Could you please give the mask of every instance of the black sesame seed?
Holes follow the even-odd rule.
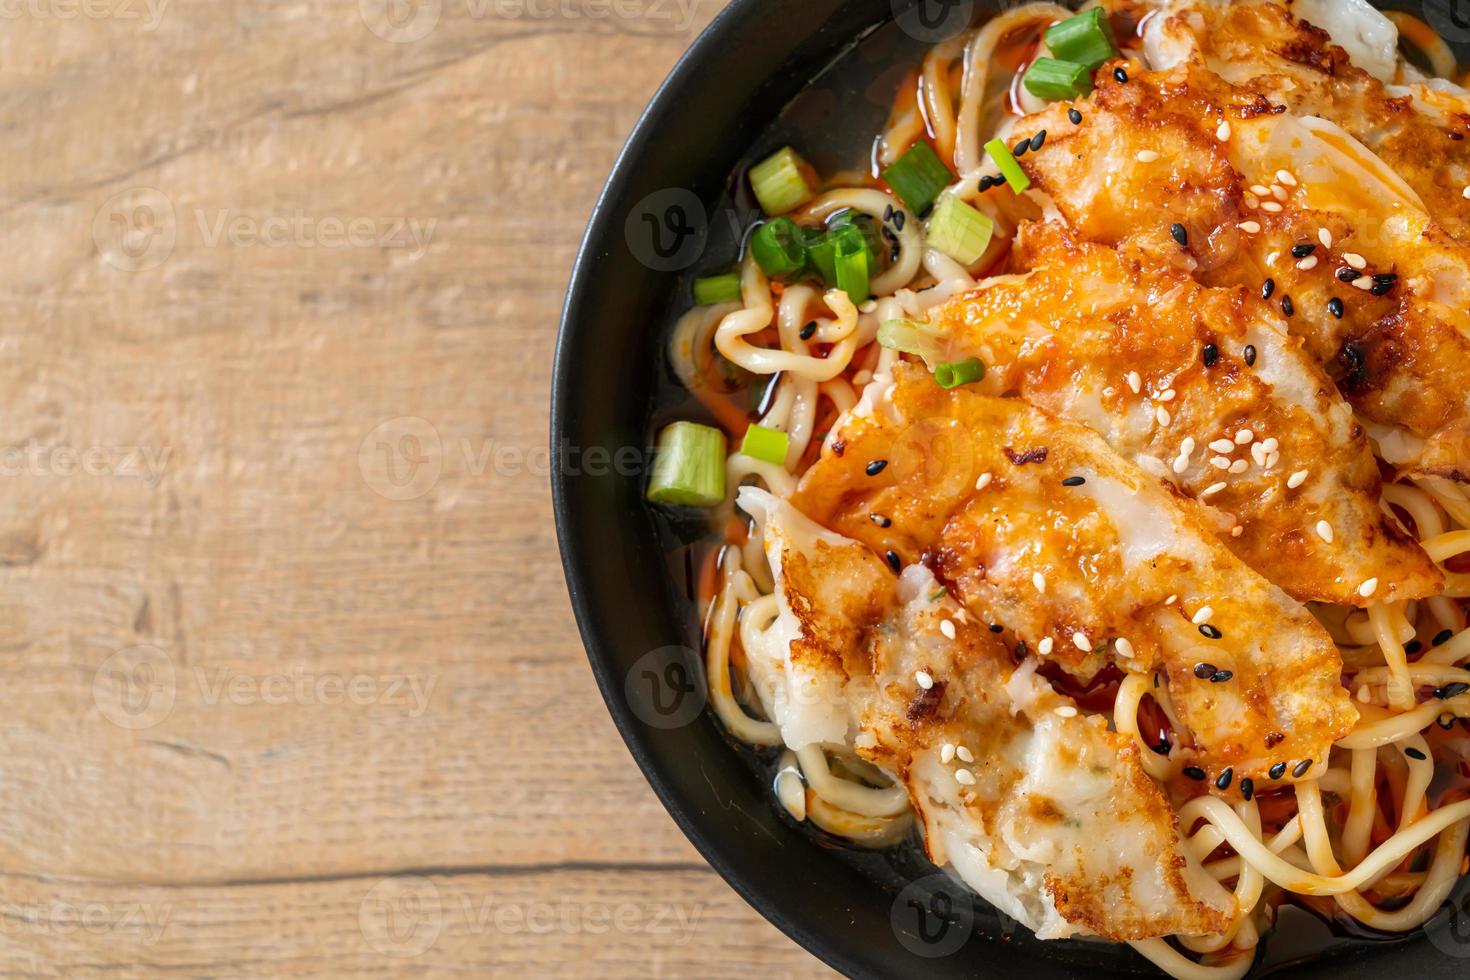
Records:
[[[1198,679],[1207,679],[1213,676],[1217,671],[1215,665],[1207,663],[1199,663],[1194,666],[1193,672]]]
[[[1427,755],[1422,751],[1413,747],[1406,747],[1404,751],[1408,757],[1421,761],[1427,761]]]
[[[1382,273],[1373,275],[1372,279],[1375,284],[1391,284],[1396,283],[1399,277],[1396,273]]]
[[[1305,259],[1314,253],[1317,247],[1316,244],[1304,243],[1296,245],[1292,248],[1291,253],[1294,258],[1301,259]]]
[[[1278,762],[1271,767],[1268,774],[1272,780],[1280,780],[1285,775],[1288,765],[1284,762]]]
[[[1470,684],[1462,682],[1456,682],[1435,690],[1434,695],[1437,699],[1446,700],[1456,697],[1470,691]]]
[[[907,215],[905,211],[899,211],[895,213],[893,220],[895,227],[898,231],[902,231],[906,225]]]
[[[1418,639],[1412,640],[1404,646],[1405,653],[1411,655],[1419,653],[1422,649],[1422,644]]]
[[[1274,293],[1276,288],[1276,284],[1273,278],[1267,278],[1262,286],[1261,293],[1262,300],[1269,300]]]
[[[1017,143],[1013,148],[1013,156],[1019,159],[1030,149],[1030,138],[1026,138]]]
[[[1337,319],[1342,319],[1345,311],[1344,304],[1341,298],[1333,297],[1328,304],[1328,311]]]
[[[870,477],[875,477],[882,473],[889,463],[884,459],[879,459],[868,463],[865,470],[866,474]]]
[[[1228,789],[1233,779],[1233,768],[1226,768],[1220,775],[1215,782],[1216,789],[1224,791]]]
[[[1113,71],[1114,78],[1120,83],[1126,83],[1129,81],[1129,77],[1126,71],[1123,67],[1118,67]]]
[[[902,565],[901,558],[895,551],[891,550],[886,552],[886,558],[888,563],[894,572],[900,572]]]
[[[1174,223],[1171,227],[1170,232],[1175,241],[1182,247],[1188,248],[1189,243],[1189,235],[1188,230],[1182,223]]]
[[[1199,631],[1208,638],[1214,640],[1218,640],[1223,637],[1223,633],[1216,627],[1211,624],[1206,623],[1199,626]]]
[[[1244,800],[1248,803],[1253,798],[1254,792],[1254,783],[1252,779],[1248,778],[1243,778],[1239,785],[1240,791]]]
[[[1292,775],[1296,778],[1301,778],[1310,770],[1313,764],[1313,760],[1307,759],[1298,763],[1292,770]]]
[[[1454,634],[1453,630],[1449,629],[1445,629],[1433,638],[1432,644],[1435,648],[1443,645],[1453,638]]]
[[[1069,120],[1075,125],[1080,125],[1083,120],[1082,114],[1075,108],[1070,108],[1068,114]]]
[[[1203,769],[1193,766],[1185,767],[1182,771],[1185,776],[1193,780],[1202,781],[1206,779],[1207,774]]]
[[[1342,267],[1336,274],[1339,280],[1346,283],[1351,283],[1362,277],[1362,273],[1350,267]]]
[[[1212,683],[1224,683],[1233,679],[1233,672],[1228,670],[1220,670],[1215,673],[1209,678]]]
[[[1294,304],[1290,295],[1285,295],[1281,302],[1281,309],[1284,315],[1288,317],[1293,316],[1295,311]]]
[[[1206,345],[1203,350],[1203,363],[1206,368],[1212,368],[1217,364],[1220,354],[1218,346],[1212,343]]]
[[[889,517],[876,513],[869,515],[871,521],[880,527],[884,528],[888,528],[892,526],[892,521]]]
[[[1151,745],[1150,748],[1158,755],[1167,757],[1170,753],[1171,747],[1168,741],[1164,740],[1156,745]]]
[[[891,204],[886,207],[883,217],[884,223],[893,220],[894,214],[894,210]]]
[[[1375,282],[1370,291],[1371,295],[1377,297],[1381,297],[1387,294],[1393,290],[1396,284],[1395,282]]]
[[[1001,624],[991,624],[989,628],[992,633],[998,634],[1003,632],[1004,628]]]
[[[1047,130],[1041,130],[1030,140],[1030,148],[1033,152],[1041,150],[1045,144],[1047,134]]]
[[[1086,478],[1079,476],[1073,476],[1063,480],[1063,486],[1068,487],[1076,487],[1084,485],[1086,482]]]
[[[804,341],[810,340],[814,335],[818,327],[817,321],[813,321],[804,325],[799,332],[800,339]]]
[[[979,191],[983,193],[991,189],[995,186],[994,178],[990,175],[983,175],[979,182]]]
[[[1247,366],[1254,366],[1257,359],[1257,350],[1254,345],[1248,345],[1244,351],[1244,358]]]

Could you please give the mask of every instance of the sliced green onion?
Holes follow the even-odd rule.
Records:
[[[1031,181],[1003,140],[997,138],[986,144],[985,149],[998,166],[1000,171],[1015,193],[1020,194],[1030,188]]]
[[[712,427],[690,422],[676,422],[663,429],[659,436],[653,473],[646,499],[654,503],[677,506],[715,507],[724,501],[726,478],[726,445],[724,433]]]
[[[929,144],[921,141],[915,144],[897,161],[882,172],[882,177],[910,209],[922,217],[932,205],[942,190],[954,181],[954,175],[938,156]]]
[[[973,265],[984,255],[990,244],[994,229],[994,222],[989,216],[952,195],[945,195],[940,201],[928,226],[927,244],[965,266]]]
[[[935,369],[935,379],[940,386],[946,390],[980,381],[985,377],[985,365],[978,359],[972,358],[960,362],[941,364]]]
[[[852,227],[850,232],[840,232],[837,241],[837,250],[835,258],[835,286],[847,293],[852,304],[866,303],[870,297],[870,255],[867,240],[856,227]]]
[[[740,451],[747,456],[770,463],[784,466],[790,445],[789,435],[782,431],[753,424],[746,431]]]
[[[807,250],[803,229],[789,218],[777,217],[762,225],[755,233],[751,241],[751,248],[755,259],[767,276],[775,278],[791,276],[805,268],[807,260]]]
[[[696,279],[693,285],[694,297],[696,305],[705,306],[740,300],[742,296],[741,277],[737,272],[723,275]]]
[[[942,363],[948,352],[948,344],[930,325],[902,319],[888,320],[880,326],[877,335],[878,342],[883,347],[920,357],[929,369],[933,370]]]
[[[1046,32],[1045,39],[1048,48],[1057,59],[1079,63],[1092,70],[1119,54],[1116,39],[1106,12],[1099,6],[1053,26]]]
[[[1092,70],[1079,63],[1043,57],[1036,60],[1027,73],[1023,82],[1028,91],[1039,98],[1054,101],[1066,101],[1084,97],[1093,91]]]
[[[749,176],[752,187],[763,210],[770,216],[782,215],[806,203],[815,196],[810,176],[814,171],[789,145],[750,169]]]

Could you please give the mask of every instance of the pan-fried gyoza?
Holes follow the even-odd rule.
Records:
[[[726,268],[707,268],[670,344],[673,370],[702,409],[662,429],[647,498],[665,508],[707,510],[711,531],[698,581],[711,709],[720,724],[774,765],[773,800],[789,818],[861,848],[921,842],[928,859],[1044,939],[1091,936],[1126,943],[1170,976],[1209,980],[1244,978],[1286,901],[1384,933],[1407,933],[1432,917],[1465,872],[1470,808],[1470,99],[1447,47],[1420,21],[1354,0],[1119,0],[1068,7],[1027,2],[937,46],[900,84],[869,173],[821,176],[797,147],[767,146],[746,177],[763,214]]]

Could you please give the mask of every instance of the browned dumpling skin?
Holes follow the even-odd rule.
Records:
[[[1235,557],[1212,535],[1205,510],[1118,456],[1091,429],[1049,416],[1021,401],[940,389],[923,370],[902,364],[891,392],[881,399],[873,391],[801,482],[793,503],[821,524],[861,542],[899,566],[922,562],[933,569],[977,618],[1013,629],[1028,649],[1085,678],[1110,660],[1133,672],[1159,670],[1192,744],[1187,754],[1224,791],[1234,792],[1242,777],[1263,783],[1276,763],[1321,767],[1333,742],[1350,732],[1358,716],[1340,683],[1341,659],[1330,637],[1306,610]]]
[[[934,863],[949,867],[988,900],[1047,939],[1088,933],[1119,941],[1165,936],[1219,933],[1233,921],[1234,899],[1186,852],[1172,807],[1141,766],[1136,745],[1109,729],[1103,716],[1086,716],[1026,667],[1019,670],[1002,640],[968,616],[924,567],[911,567],[900,577],[864,546],[821,530],[788,504],[760,491],[745,490],[740,505],[759,517],[786,619],[791,669],[822,677],[812,686],[837,696],[863,756],[901,781],[924,828],[926,848]],[[808,697],[787,711],[826,712],[834,707]]]
[[[1365,420],[1385,459],[1411,473],[1470,480],[1470,253],[1439,221],[1462,225],[1466,202],[1431,193],[1434,205],[1342,127],[1309,114],[1310,103],[1290,108],[1264,92],[1230,85],[1195,58],[1164,72],[1129,65],[1125,83],[1103,70],[1094,96],[1077,105],[1084,121],[1074,126],[1063,103],[1021,122],[1019,132],[1047,129],[1045,148],[1022,158],[1022,165],[1079,236],[1121,248],[1141,261],[1184,272],[1203,284],[1245,288],[1282,317]],[[1341,53],[1325,48],[1299,57],[1320,62],[1319,70],[1344,72]],[[1187,232],[1187,245],[1174,237],[1175,224]]]
[[[939,308],[931,318],[950,343],[952,361],[977,355],[989,369],[977,390],[993,394],[1013,392],[1050,413],[1090,426],[1119,453],[1214,509],[1218,538],[1247,563],[1297,599],[1359,606],[1439,594],[1444,578],[1423,551],[1380,507],[1381,476],[1366,437],[1330,380],[1290,335],[1280,315],[1241,288],[1203,288],[1183,274],[1126,260],[1110,247],[1077,242],[1057,224],[1028,224],[1012,258],[1027,273],[995,279]],[[1383,584],[1368,598],[1360,585],[1375,578]]]

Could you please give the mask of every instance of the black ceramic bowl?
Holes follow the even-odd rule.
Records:
[[[895,64],[957,28],[956,18],[983,17],[1006,0],[734,0],[695,43],[658,92],[629,140],[596,207],[573,274],[558,345],[552,406],[555,512],[570,595],[594,673],[628,747],[672,816],[701,853],[750,904],[803,946],[848,976],[934,978],[1153,974],[1153,968],[1124,947],[1082,942],[1041,944],[929,867],[913,847],[876,855],[854,852],[792,823],[779,813],[758,760],[734,746],[704,707],[697,616],[678,550],[696,531],[671,525],[643,502],[645,447],[670,380],[664,349],[670,323],[688,304],[688,277],[734,263],[742,214],[736,178],[751,155],[790,137],[792,128],[839,132],[867,141],[883,120],[882,99],[864,91],[861,64],[876,72]],[[1390,942],[1331,935],[1323,924],[1301,912],[1279,927],[1257,972],[1307,977],[1369,978],[1392,971],[1429,979],[1470,973],[1470,899],[1464,886],[1428,931]],[[856,71],[823,72],[837,62],[860,65]],[[807,88],[800,113],[782,112]]]

